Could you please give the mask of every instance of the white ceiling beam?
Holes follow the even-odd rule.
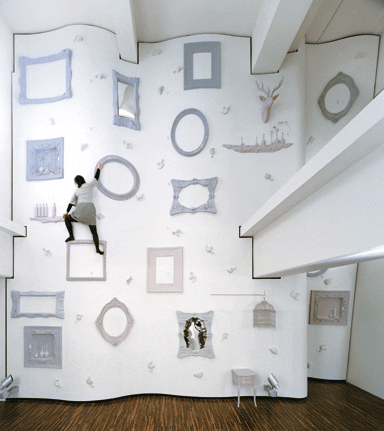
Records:
[[[308,11],[314,0],[264,0],[262,7],[258,16],[257,21],[252,36],[252,74],[274,73],[278,72],[292,43],[296,36]]]
[[[116,0],[114,7],[114,19],[115,31],[117,39],[120,57],[122,60],[137,64],[137,44],[136,29],[132,6],[132,0]]]
[[[26,230],[25,226],[23,226],[8,219],[4,218],[0,218],[0,231],[4,232],[13,236],[26,236]]]

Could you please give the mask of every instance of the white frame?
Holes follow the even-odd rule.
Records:
[[[147,292],[152,293],[178,293],[183,292],[183,247],[174,247],[150,248],[147,248]],[[169,283],[161,284],[156,282],[156,257],[170,257],[174,257],[174,278],[173,276],[174,283]]]

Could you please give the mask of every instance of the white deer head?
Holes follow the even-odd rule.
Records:
[[[265,94],[266,94],[266,97],[262,96],[263,95],[259,96],[260,100],[263,102],[262,109],[262,119],[265,124],[269,121],[270,114],[270,110],[274,102],[279,95],[280,94],[274,95],[276,96],[273,95],[276,90],[280,88],[283,82],[284,78],[283,76],[278,84],[271,92],[269,88],[267,88],[267,92],[264,88],[263,83],[262,84],[261,89],[256,79],[256,84],[259,90]]]

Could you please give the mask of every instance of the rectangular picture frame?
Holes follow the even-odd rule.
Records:
[[[62,369],[62,326],[24,326],[24,367],[29,368],[51,368]],[[47,341],[44,342],[44,336]]]
[[[50,292],[38,291],[26,291],[24,292],[11,290],[12,305],[11,316],[13,318],[19,318],[23,317],[32,318],[42,317],[43,318],[54,317],[64,319],[64,301],[65,291]],[[26,313],[20,312],[20,300],[24,296],[46,297],[49,296],[55,297],[56,301],[56,309],[55,313],[42,312],[32,313]]]
[[[159,248],[147,248],[147,292],[152,293],[179,293],[183,292],[183,247],[161,247]],[[157,283],[156,278],[156,259],[159,257],[174,257],[174,266],[173,283]]]
[[[71,276],[70,260],[71,256],[71,247],[81,244],[90,244],[94,247],[94,242],[91,240],[76,240],[67,243],[67,250],[66,273],[66,281],[106,281],[107,279],[106,263],[107,247],[107,242],[100,239],[99,244],[103,246],[104,253],[101,257],[103,260],[102,266],[103,265],[102,271],[103,275],[100,277],[85,277]]]

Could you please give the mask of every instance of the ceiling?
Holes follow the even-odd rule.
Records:
[[[263,14],[263,6],[274,4],[290,4],[291,16],[287,14],[280,19],[280,28],[287,24],[300,12],[301,4],[306,6],[305,16],[295,28],[290,50],[297,48],[297,40],[305,35],[308,43],[318,43],[358,34],[382,34],[384,26],[384,0],[165,0],[0,0],[0,15],[13,33],[36,33],[48,31],[74,24],[85,24],[98,26],[116,33],[121,50],[133,50],[126,44],[129,38],[136,47],[136,42],[156,42],[189,35],[210,33],[249,37],[254,37],[265,24],[260,18]],[[278,33],[276,28],[272,38],[279,38]],[[296,45],[293,39],[296,34]]]

